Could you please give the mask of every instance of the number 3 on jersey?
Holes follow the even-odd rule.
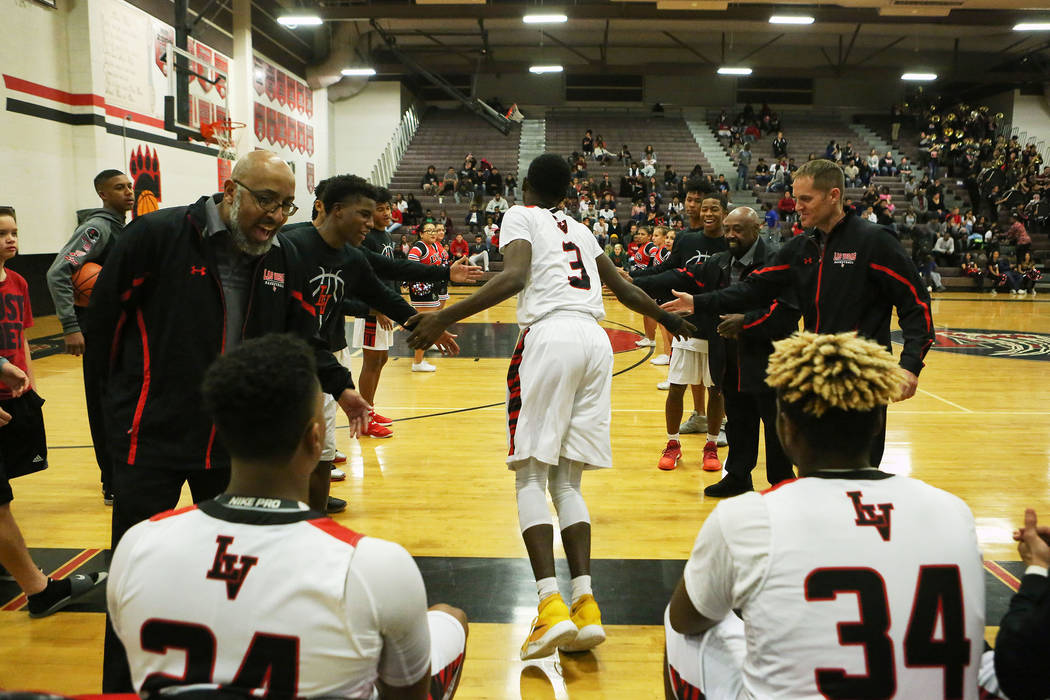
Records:
[[[570,258],[569,265],[570,269],[578,272],[578,276],[568,275],[569,284],[574,288],[582,290],[591,290],[591,280],[585,269],[582,259],[580,249],[575,243],[569,242],[563,242],[563,250],[568,253]]]

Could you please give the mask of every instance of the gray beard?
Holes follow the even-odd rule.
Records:
[[[273,244],[274,236],[263,242],[256,242],[248,238],[239,225],[239,214],[242,192],[238,190],[230,210],[230,221],[229,226],[232,241],[237,249],[250,256],[260,256],[268,253]]]

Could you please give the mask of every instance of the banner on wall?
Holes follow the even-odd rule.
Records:
[[[273,102],[276,98],[276,68],[269,64],[266,65],[265,86],[265,92],[267,97]]]
[[[277,101],[282,107],[286,105],[287,97],[287,75],[278,69],[276,71],[276,97]]]
[[[277,141],[277,112],[270,108],[266,108],[267,140],[271,146]]]
[[[261,104],[255,101],[254,106],[254,129],[256,140],[260,143],[266,139],[266,116],[265,107]]]
[[[314,131],[312,125],[307,125],[306,130],[306,149],[308,154],[312,156],[314,152]]]
[[[213,53],[210,48],[200,43],[196,43],[194,53],[207,64],[213,63]],[[203,75],[201,70],[197,70],[199,74],[197,78],[201,87],[206,93],[210,92],[213,86],[210,80],[210,76]]]
[[[256,93],[260,96],[264,94],[266,89],[266,69],[262,61],[257,56],[253,60],[253,83]]]
[[[304,153],[306,149],[306,125],[302,122],[297,122],[297,136],[298,150],[300,153]]]
[[[169,70],[166,56],[167,50],[167,46],[175,42],[175,33],[172,28],[155,22],[153,28],[154,34],[154,57],[155,63],[165,77],[167,77]]]
[[[307,86],[297,82],[297,108],[300,113],[305,113],[306,103],[306,94]]]
[[[283,113],[277,113],[277,142],[282,147],[287,147],[287,116]]]
[[[305,98],[306,100],[306,112],[309,117],[313,117],[313,94],[312,90],[307,85]]]
[[[306,183],[308,191],[312,194],[314,193],[315,185],[315,170],[313,162],[306,162]]]
[[[229,72],[229,59],[216,51],[213,60],[216,68],[227,73]],[[216,84],[216,88],[219,94],[223,98],[225,98],[227,89],[226,81],[220,78]]]

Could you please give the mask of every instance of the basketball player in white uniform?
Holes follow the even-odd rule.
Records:
[[[325,427],[320,388],[314,376],[312,353],[304,342],[287,336],[271,335],[249,341],[216,360],[204,378],[203,403],[233,459],[230,482],[225,494],[195,506],[160,514],[131,528],[114,550],[106,599],[114,627],[127,650],[135,690],[142,696],[168,686],[220,687],[281,697],[403,698],[446,700],[455,692],[463,662],[467,628],[463,612],[447,606],[426,607],[426,592],[417,566],[402,546],[356,533],[306,506],[310,477],[323,447]]]
[[[984,634],[985,592],[983,568],[971,512],[959,498],[917,480],[880,471],[870,466],[870,443],[881,427],[881,410],[899,395],[901,382],[895,360],[881,345],[852,334],[824,335],[802,332],[776,343],[768,365],[768,383],[778,391],[778,432],[786,453],[798,467],[800,476],[761,494],[752,492],[721,502],[704,523],[666,614],[665,690],[668,698],[722,700],[745,698],[826,698],[975,699]]]
[[[660,313],[657,306],[645,293],[622,278],[588,229],[557,209],[570,182],[569,164],[556,154],[542,154],[532,162],[523,186],[525,206],[513,206],[504,216],[500,236],[505,269],[474,294],[453,306],[409,319],[409,346],[425,349],[449,325],[518,294],[517,317],[522,331],[508,371],[508,467],[515,472],[519,523],[537,583],[540,612],[520,652],[523,660],[552,654],[557,649],[583,651],[605,640],[599,609],[592,594],[590,576],[590,521],[580,488],[582,471],[611,467],[610,428],[611,347],[607,334],[597,322],[605,316],[601,293],[603,283],[630,309],[656,318],[675,334],[688,335],[696,329],[679,317]],[[555,576],[552,525],[544,494],[548,489],[553,500],[572,577],[572,613],[561,598]]]

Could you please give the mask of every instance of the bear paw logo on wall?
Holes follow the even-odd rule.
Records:
[[[129,173],[134,185],[135,199],[135,204],[132,212],[133,218],[160,209],[161,191],[161,181],[159,159],[155,150],[148,147],[138,146],[132,154],[129,165]]]

